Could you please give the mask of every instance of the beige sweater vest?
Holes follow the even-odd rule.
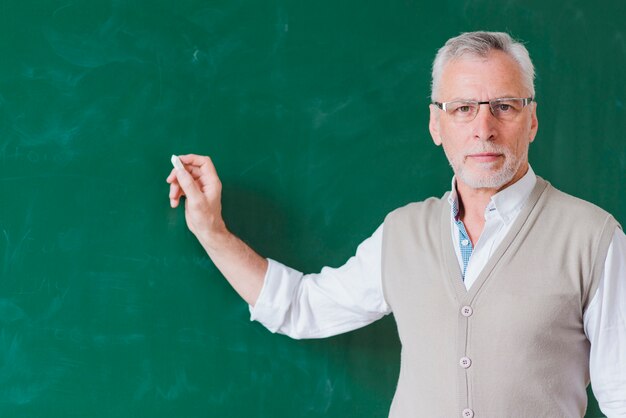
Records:
[[[510,417],[583,417],[587,404],[586,387],[589,382],[589,342],[583,330],[583,315],[598,286],[607,252],[617,224],[611,215],[591,204],[558,191],[539,177],[536,186],[512,227],[469,291],[465,288],[451,239],[450,208],[446,196],[408,205],[389,214],[384,225],[382,268],[384,294],[394,313],[402,345],[400,377],[390,412],[392,418],[437,417],[493,418]]]

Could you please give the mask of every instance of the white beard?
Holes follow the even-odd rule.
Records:
[[[476,189],[480,189],[484,188],[491,189],[499,189],[511,181],[519,170],[524,161],[527,161],[528,147],[524,150],[523,155],[517,156],[507,148],[496,144],[486,143],[469,151],[462,155],[452,158],[446,153],[450,164],[457,178],[471,188]],[[465,162],[468,154],[487,153],[498,153],[504,155],[504,164],[496,171],[490,171],[484,174],[479,173],[475,170],[467,169]]]

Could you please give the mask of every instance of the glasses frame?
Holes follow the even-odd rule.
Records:
[[[476,117],[480,109],[480,105],[487,104],[489,105],[489,108],[492,115],[497,118],[494,112],[494,106],[501,102],[509,100],[522,100],[522,109],[523,109],[536,99],[532,97],[522,98],[517,98],[508,97],[504,98],[499,98],[486,101],[461,100],[457,100],[445,102],[431,102],[431,104],[437,106],[441,110],[447,113],[447,108],[449,104],[454,103],[458,103],[460,102],[470,104],[477,105],[477,110],[472,119],[467,121],[468,122],[473,121]]]

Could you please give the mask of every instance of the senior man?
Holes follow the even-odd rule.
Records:
[[[528,149],[538,130],[534,85],[534,68],[526,48],[503,32],[471,32],[452,38],[439,50],[433,64],[429,130],[436,146],[441,144],[454,172],[451,189],[441,198],[431,198],[393,211],[344,266],[306,275],[260,256],[227,230],[221,215],[221,185],[210,158],[193,155],[181,156],[186,170],[173,170],[169,176],[171,205],[176,208],[183,193],[187,199],[185,207],[187,224],[230,283],[251,306],[252,317],[270,329],[297,338],[320,338],[345,332],[364,326],[393,311],[402,345],[400,378],[390,411],[390,417],[583,417],[587,404],[586,388],[591,379],[601,410],[609,417],[626,415],[626,237],[613,217],[598,207],[559,191],[534,173],[528,162]]]

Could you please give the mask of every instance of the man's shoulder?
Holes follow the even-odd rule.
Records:
[[[433,216],[438,216],[445,207],[446,205],[449,209],[449,204],[447,200],[449,192],[447,192],[441,197],[431,197],[421,201],[409,203],[394,210],[387,215],[385,222],[391,222],[399,220],[416,219],[416,218],[424,215]]]
[[[578,221],[585,220],[603,222],[613,218],[611,214],[602,208],[593,203],[567,193],[560,190],[549,183],[547,188],[548,206],[551,210],[561,213],[565,218],[570,216]]]

